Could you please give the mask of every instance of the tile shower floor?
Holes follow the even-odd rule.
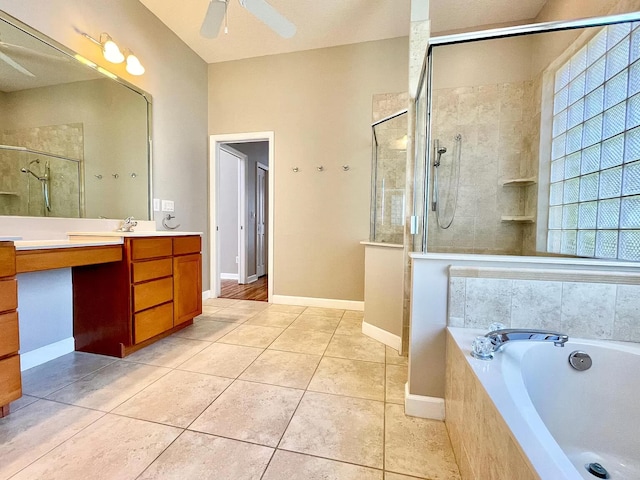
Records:
[[[352,311],[286,306],[238,300],[214,299],[205,302],[203,314],[189,327],[122,360],[93,354],[73,353],[23,372],[24,397],[12,405],[12,413],[0,421],[0,479],[96,479],[363,480],[460,479],[444,424],[403,415],[403,391],[407,370],[406,360],[391,349],[361,334],[362,313]]]

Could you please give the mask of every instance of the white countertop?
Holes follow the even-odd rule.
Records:
[[[130,232],[112,231],[75,232],[67,232],[68,237],[146,237],[182,236],[202,235],[202,232],[167,231],[136,231],[138,230]]]
[[[404,248],[404,245],[400,244],[396,244],[380,242],[362,241],[360,243],[361,245],[378,247],[393,248],[400,249]]]
[[[123,243],[122,237],[116,238],[89,240],[75,240],[71,239],[67,240],[22,240],[14,241],[14,243],[16,250],[27,250],[50,249],[81,247],[93,246],[114,245],[118,245]]]

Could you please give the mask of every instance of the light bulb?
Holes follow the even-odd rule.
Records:
[[[130,53],[126,59],[126,70],[131,74],[136,76],[141,75],[145,73],[145,69],[144,68],[138,59],[134,54]]]
[[[112,63],[122,63],[125,57],[115,42],[109,37],[103,44],[103,55],[106,60]]]

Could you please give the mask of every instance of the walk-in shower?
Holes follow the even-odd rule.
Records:
[[[435,213],[438,227],[444,229],[448,229],[453,223],[455,216],[458,198],[460,174],[460,163],[462,147],[462,135],[458,133],[454,138],[454,146],[451,153],[447,156],[448,151],[447,147],[441,143],[439,139],[434,139],[434,158],[432,174],[433,179],[431,208]]]
[[[81,186],[81,162],[63,155],[17,146],[0,144],[0,215],[44,216],[77,218],[82,216],[83,194]]]
[[[371,214],[370,241],[375,242],[397,244],[403,244],[404,232],[406,181],[407,109],[403,109],[372,124],[372,165],[371,188]]]

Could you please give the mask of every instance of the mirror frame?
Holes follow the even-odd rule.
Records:
[[[429,165],[430,167],[432,160],[431,135],[433,63],[432,59],[433,47],[451,45],[492,39],[507,38],[531,34],[563,31],[594,27],[602,27],[619,23],[640,21],[640,12],[627,13],[596,17],[567,21],[555,21],[476,31],[456,34],[431,37],[424,56],[418,84],[418,92],[426,88],[427,102],[427,111],[425,152],[414,151],[416,162],[419,156],[424,155],[426,170],[423,187],[424,216],[422,228],[422,253],[432,253],[427,250],[428,217],[428,198],[431,192],[430,185],[432,181]],[[603,259],[588,257],[575,257],[571,256],[567,258],[577,258],[598,261],[603,261]],[[543,257],[558,257],[554,253],[540,256]],[[523,255],[508,255],[515,257],[520,257]],[[414,107],[417,114],[417,102]],[[418,122],[416,117],[416,126]]]
[[[153,176],[152,161],[153,157],[152,146],[152,95],[124,79],[87,59],[85,63],[78,58],[84,59],[83,56],[39,31],[1,10],[0,11],[0,20],[5,22],[32,37],[51,47],[69,58],[73,61],[85,67],[93,70],[100,75],[110,79],[138,94],[145,100],[146,104],[147,140],[147,161],[148,177],[147,194],[148,198],[147,205],[147,218],[143,220],[153,220],[153,200],[152,196]],[[81,163],[81,177],[82,179],[81,190],[83,193],[85,189],[84,174],[84,165]],[[77,218],[90,218],[81,216]]]

